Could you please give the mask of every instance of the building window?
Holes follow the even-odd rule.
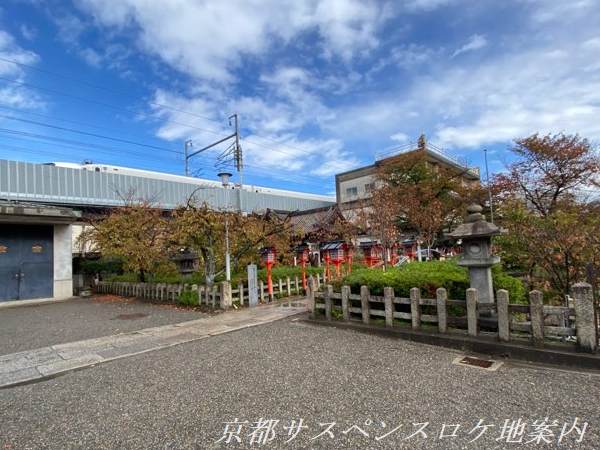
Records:
[[[375,183],[373,182],[369,183],[366,183],[365,186],[365,191],[366,193],[370,193],[375,190]]]
[[[346,196],[349,197],[354,197],[358,195],[358,188],[356,187],[348,187],[350,188],[346,188]]]

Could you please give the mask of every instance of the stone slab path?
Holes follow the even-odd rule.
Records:
[[[286,304],[274,304],[245,309],[238,311],[230,311],[211,317],[169,325],[143,329],[137,331],[68,343],[0,356],[0,389],[33,382],[53,377],[69,371],[90,367],[101,363],[161,349],[225,333],[268,323],[307,311],[305,301],[296,301],[290,306]]]

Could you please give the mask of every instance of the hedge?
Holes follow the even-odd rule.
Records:
[[[457,265],[455,261],[429,261],[427,262],[412,262],[396,268],[391,268],[384,272],[378,269],[358,269],[335,284],[342,285],[349,285],[353,293],[359,293],[361,285],[366,285],[374,295],[383,295],[383,287],[392,287],[396,296],[409,297],[411,288],[416,287],[420,289],[423,296],[434,299],[437,288],[442,287],[446,288],[449,299],[465,299],[466,291],[469,287],[468,269]],[[521,281],[504,273],[500,266],[493,266],[492,271],[494,289],[507,289],[509,293],[510,303],[527,303],[525,288]]]
[[[201,285],[205,284],[205,279],[202,273],[197,272],[187,276],[183,276],[179,274],[149,274],[147,278],[147,282],[157,283],[180,284],[184,283]],[[301,266],[275,266],[272,270],[272,280],[276,283],[278,279],[285,280],[288,276],[293,280],[296,276],[301,277],[302,271]],[[133,273],[126,273],[121,275],[113,275],[106,277],[106,281],[137,282],[137,275]],[[232,284],[235,289],[240,279],[247,283],[247,270],[232,274]],[[312,267],[308,266],[306,270],[307,275],[319,273],[323,272],[324,268]],[[266,282],[266,269],[262,268],[257,271],[258,279]],[[215,281],[218,282],[225,280],[225,274],[220,274]]]

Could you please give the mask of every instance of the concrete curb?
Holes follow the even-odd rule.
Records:
[[[600,371],[600,355],[573,351],[566,349],[554,347],[539,348],[517,343],[502,343],[491,338],[483,337],[474,338],[466,335],[440,334],[401,328],[386,328],[367,325],[360,323],[332,322],[308,318],[304,322],[318,325],[358,331],[371,334],[398,338],[421,343],[488,355],[501,359],[511,359],[557,366],[565,366]]]
[[[87,297],[74,297],[76,296],[63,299],[43,298],[45,299],[18,300],[1,302],[0,303],[0,309],[16,308],[21,307],[30,307],[34,306],[47,305],[57,303],[61,303],[79,299]]]

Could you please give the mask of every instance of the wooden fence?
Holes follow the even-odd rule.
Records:
[[[446,289],[437,289],[436,298],[422,298],[419,288],[410,289],[410,298],[396,297],[392,288],[384,287],[383,296],[371,295],[367,286],[362,286],[359,294],[351,293],[350,286],[341,286],[341,292],[334,292],[331,285],[326,285],[322,292],[317,291],[316,282],[310,282],[314,287],[308,294],[312,317],[322,315],[327,320],[359,321],[365,324],[380,322],[387,327],[400,326],[403,321],[408,321],[413,330],[418,330],[429,324],[429,329],[441,333],[456,332],[476,336],[482,334],[491,335],[504,342],[527,337],[538,347],[543,347],[546,338],[576,338],[577,344],[582,350],[595,351],[597,347],[597,330],[591,286],[585,283],[574,285],[574,307],[551,306],[543,305],[542,292],[532,291],[529,296],[529,305],[511,304],[507,290],[498,290],[495,304],[479,303],[477,289],[467,289],[466,300],[448,300]],[[463,311],[457,315],[448,313],[457,311]]]

